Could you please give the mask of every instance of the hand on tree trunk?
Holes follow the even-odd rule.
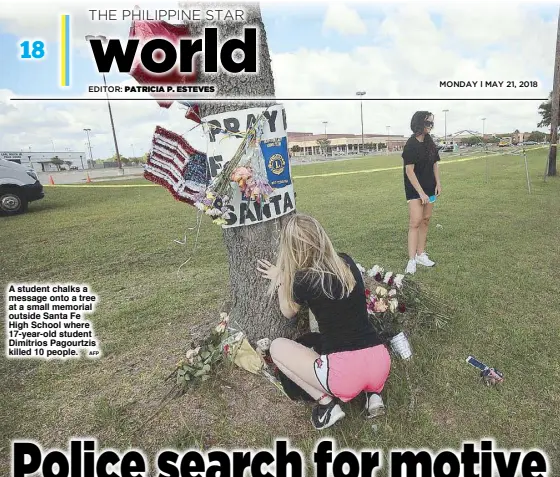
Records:
[[[276,281],[280,272],[280,270],[277,266],[272,264],[267,260],[259,259],[258,264],[257,270],[261,273],[263,277],[272,281]]]

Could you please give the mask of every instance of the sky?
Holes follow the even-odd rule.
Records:
[[[392,134],[410,135],[410,118],[416,110],[430,110],[435,116],[434,135],[452,134],[464,130],[481,131],[484,117],[486,134],[537,130],[539,120],[538,107],[551,91],[552,85],[558,15],[558,6],[551,2],[460,1],[450,2],[370,2],[343,3],[287,1],[283,3],[263,1],[261,7],[271,58],[277,97],[355,97],[356,91],[366,91],[366,97],[383,99],[363,102],[364,133],[369,134],[386,134],[388,125]],[[106,101],[10,101],[15,97],[99,97],[99,93],[87,93],[88,86],[102,83],[84,37],[88,34],[103,34],[112,38],[127,38],[130,21],[92,21],[89,9],[133,9],[135,1],[38,1],[20,0],[0,8],[0,57],[3,66],[0,78],[0,151],[43,151],[86,150],[87,139],[84,129],[89,128],[94,159],[111,157],[115,152]],[[112,101],[112,108],[120,154],[127,157],[148,153],[154,129],[158,125],[184,135],[194,147],[204,150],[206,142],[201,128],[185,117],[184,107],[176,103],[169,109],[160,108],[155,101]],[[360,100],[346,101],[284,101],[289,131],[323,134],[326,120],[328,133],[361,133]],[[61,14],[71,14],[71,75],[69,87],[59,87],[59,19]],[[26,40],[46,42],[46,56],[39,60],[21,60],[21,43]],[[441,88],[441,81],[503,81],[503,88]],[[114,69],[107,76],[107,84],[137,84],[133,78]],[[143,10],[180,8],[176,1],[138,3]],[[537,82],[537,87],[521,88],[521,81]],[[505,88],[508,81],[515,83],[517,88]]]

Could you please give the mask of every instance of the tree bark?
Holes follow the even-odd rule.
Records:
[[[257,259],[266,259],[274,263],[276,259],[276,255],[281,227],[290,214],[286,214],[280,218],[252,225],[223,229],[223,236],[229,259],[230,285],[230,319],[232,326],[240,328],[252,343],[261,338],[294,337],[301,331],[302,320],[288,320],[281,314],[276,295],[270,299],[266,292],[270,281],[261,277],[257,270]],[[204,74],[201,54],[198,58],[199,84],[215,84],[216,95],[226,97],[271,97],[270,103],[256,102],[233,102],[221,103],[216,101],[202,102],[199,108],[201,117],[230,111],[256,107],[264,108],[276,103],[274,99],[275,89],[270,57],[265,30],[258,3],[245,3],[241,4],[229,3],[197,4],[187,3],[182,5],[186,8],[199,8],[202,12],[201,18],[205,18],[205,10],[221,8],[225,10],[243,9],[245,13],[243,22],[224,21],[218,22],[192,22],[188,24],[193,37],[202,37],[205,27],[214,26],[218,28],[219,43],[232,37],[242,38],[244,26],[256,26],[259,40],[258,74],[247,74],[243,73],[231,74],[221,71],[216,74]]]
[[[548,167],[547,176],[556,176],[556,168],[557,148],[558,136],[560,97],[560,12],[559,14],[557,32],[557,38],[555,58],[554,77],[553,90],[551,104],[551,137],[548,162]]]

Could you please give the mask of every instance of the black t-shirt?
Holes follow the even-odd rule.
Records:
[[[428,152],[429,145],[425,138],[423,142],[420,142],[414,135],[408,139],[402,152],[403,161],[403,169],[405,193],[407,200],[419,198],[419,195],[412,185],[406,174],[406,165],[414,164],[414,172],[425,194],[430,196],[435,194],[436,180],[433,168],[435,162],[440,160],[439,154],[436,149],[430,153]]]
[[[295,302],[301,305],[307,304],[316,318],[321,336],[321,354],[326,354],[344,351],[351,351],[375,346],[382,343],[368,317],[364,283],[360,272],[353,260],[346,254],[340,253],[339,256],[344,259],[349,266],[356,280],[356,284],[349,296],[341,299],[331,299],[323,293],[320,281],[317,285],[314,279],[316,275],[302,271],[296,272],[293,289]],[[334,297],[340,296],[341,288],[340,281],[336,280],[331,292]],[[328,274],[325,280],[327,291],[330,282]]]

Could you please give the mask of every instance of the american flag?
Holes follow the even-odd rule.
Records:
[[[157,125],[152,141],[152,147],[149,157],[145,166],[144,177],[148,180],[163,186],[178,200],[193,205],[198,194],[205,191],[211,178],[205,154],[196,150],[180,135],[161,127]]]

